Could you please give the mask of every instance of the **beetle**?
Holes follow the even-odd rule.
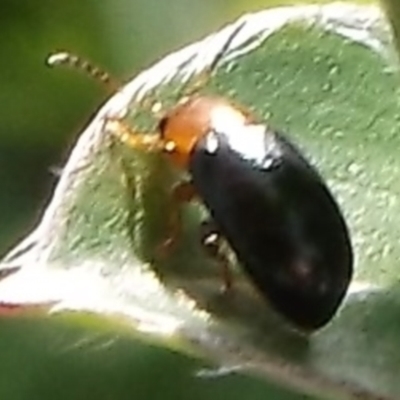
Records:
[[[159,119],[157,134],[137,133],[122,120],[109,118],[106,129],[133,148],[163,153],[167,160],[178,169],[187,173],[191,180],[174,187],[172,195],[177,205],[198,198],[209,212],[214,228],[206,234],[204,243],[210,254],[217,258],[223,267],[225,285],[228,290],[232,285],[228,261],[220,250],[219,241],[220,235],[226,240],[249,279],[276,312],[290,323],[300,329],[310,331],[321,328],[331,320],[343,300],[352,277],[353,267],[353,253],[349,231],[339,206],[319,172],[285,134],[256,119],[251,113],[222,96],[213,96],[194,93],[182,99]],[[176,213],[170,218],[173,232],[164,244],[165,249],[173,244],[179,230],[179,217]],[[210,70],[216,66],[220,53]]]
[[[327,323],[335,313],[345,294],[352,276],[353,255],[349,232],[338,205],[321,176],[284,134],[253,120],[252,116],[223,97],[194,96],[172,109],[160,121],[158,126],[160,138],[165,144],[164,152],[175,166],[188,172],[195,192],[208,210],[218,229],[235,253],[240,264],[252,282],[278,312],[295,325],[306,330],[318,329]]]

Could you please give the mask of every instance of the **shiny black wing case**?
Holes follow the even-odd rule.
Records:
[[[353,255],[348,229],[338,205],[320,175],[283,134],[266,129],[262,145],[242,151],[239,146],[232,146],[229,135],[212,131],[199,140],[191,155],[189,170],[195,187],[222,234],[227,240],[250,279],[277,312],[293,324],[304,329],[316,329],[326,324],[335,313],[345,294],[352,276]]]

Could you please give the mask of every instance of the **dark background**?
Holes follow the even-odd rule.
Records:
[[[45,66],[46,56],[51,52],[64,49],[82,55],[100,65],[120,79],[128,79],[170,52],[204,36],[245,13],[269,6],[278,1],[264,0],[77,0],[63,1],[1,0],[0,5],[0,181],[0,256],[33,228],[40,217],[50,197],[57,179],[50,171],[63,165],[78,135],[108,95],[101,86],[79,73],[61,68],[52,70]]]

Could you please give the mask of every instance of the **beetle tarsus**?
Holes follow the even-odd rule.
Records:
[[[224,250],[223,245],[223,240],[218,229],[213,221],[208,220],[201,223],[201,244],[207,255],[215,261],[220,269],[222,283],[221,290],[222,294],[227,294],[233,291],[233,276],[228,256]]]

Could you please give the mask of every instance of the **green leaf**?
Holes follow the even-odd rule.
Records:
[[[400,395],[398,338],[400,334],[400,295],[397,285],[397,267],[400,251],[398,244],[400,164],[398,160],[400,115],[398,111],[399,81],[389,30],[378,10],[374,7],[335,4],[275,9],[242,17],[239,21],[202,41],[167,57],[126,85],[107,102],[80,138],[65,168],[53,198],[36,230],[5,258],[3,268],[21,268],[0,282],[0,300],[6,303],[51,305],[51,311],[86,310],[122,318],[144,335],[132,335],[130,340],[147,342],[150,332],[153,343],[213,362],[218,366],[234,369],[269,382],[273,380],[298,392],[326,398],[370,399],[395,398]],[[199,250],[197,228],[205,211],[196,205],[185,208],[183,243],[167,260],[155,260],[155,249],[165,235],[170,186],[180,178],[161,157],[134,151],[115,140],[105,129],[105,118],[121,117],[135,130],[153,130],[157,120],[139,103],[142,98],[160,101],[164,109],[173,105],[181,95],[188,77],[211,62],[232,32],[241,26],[219,67],[201,92],[227,95],[273,125],[288,132],[320,169],[338,198],[350,225],[356,256],[355,278],[343,307],[327,327],[309,337],[290,330],[269,310],[238,270],[235,294],[228,298],[219,294],[220,279],[216,269]]]

